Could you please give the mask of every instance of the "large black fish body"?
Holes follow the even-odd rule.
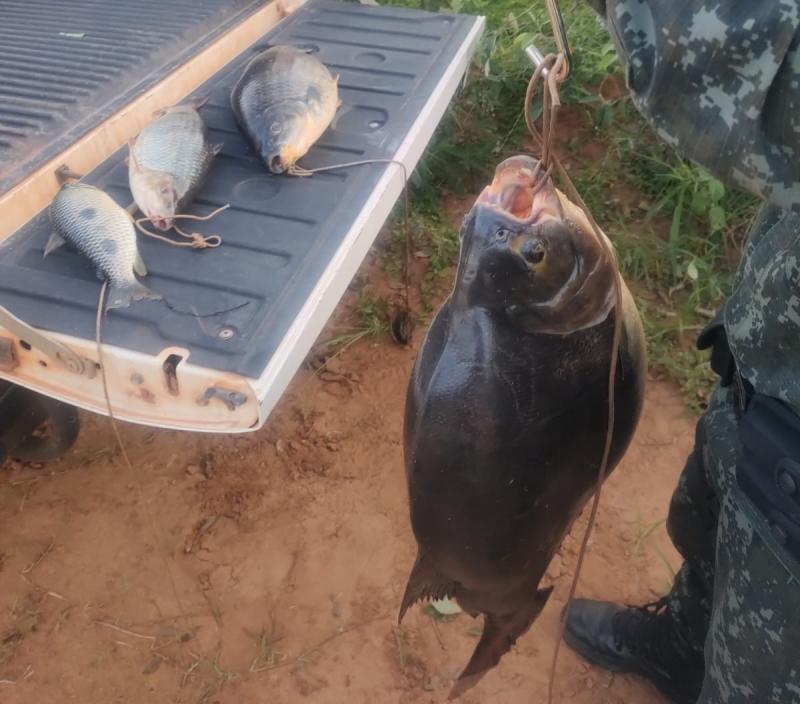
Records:
[[[457,694],[475,683],[533,623],[548,599],[551,589],[538,590],[539,582],[564,536],[596,485],[607,430],[609,362],[614,323],[613,266],[580,212],[549,184],[534,194],[536,161],[519,156],[499,166],[496,177],[467,216],[461,230],[461,255],[453,293],[438,312],[421,347],[408,390],[405,425],[406,466],[412,525],[419,549],[401,609],[401,617],[412,603],[423,598],[454,597],[468,614],[485,614],[484,632],[472,658],[452,693]],[[640,321],[624,283],[623,329],[615,394],[615,428],[609,467],[613,468],[627,448],[641,412],[646,357]]]

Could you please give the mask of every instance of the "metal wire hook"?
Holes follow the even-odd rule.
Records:
[[[571,75],[573,67],[573,60],[562,14],[557,0],[546,0],[546,5],[551,24],[556,45],[560,53],[564,55],[564,61],[558,79],[559,82],[563,82]],[[544,56],[541,52],[535,45],[531,44],[524,51],[537,69],[544,62]],[[545,69],[542,73],[547,73]]]

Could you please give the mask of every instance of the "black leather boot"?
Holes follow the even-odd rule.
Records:
[[[665,600],[639,608],[625,608],[609,602],[575,599],[570,608],[564,635],[565,642],[588,661],[609,671],[638,674],[650,680],[660,692],[675,704],[696,704],[702,685],[704,673],[704,661],[702,653],[693,648],[685,629],[667,609]]]

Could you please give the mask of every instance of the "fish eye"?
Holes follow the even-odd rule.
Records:
[[[510,231],[506,228],[500,228],[495,232],[495,237],[498,242],[503,242],[507,241],[510,235]]]
[[[282,124],[278,121],[274,121],[270,126],[270,130],[271,134],[276,135],[280,134],[282,131]]]

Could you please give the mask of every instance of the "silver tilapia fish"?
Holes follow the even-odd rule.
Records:
[[[129,180],[130,188],[137,206],[156,228],[167,231],[172,227],[175,214],[190,202],[205,179],[214,156],[220,151],[222,145],[209,144],[206,126],[196,108],[191,105],[181,105],[168,109],[146,126],[138,136],[129,146]]]
[[[317,58],[293,46],[275,46],[259,54],[249,62],[231,94],[232,109],[240,127],[271,172],[304,175],[309,173],[295,164],[322,135],[333,120],[339,104],[337,80]]]
[[[99,189],[89,185],[77,183],[62,186],[50,207],[51,220],[55,229],[45,248],[45,256],[65,243],[69,243],[94,264],[100,278],[108,280],[110,286],[105,309],[128,307],[133,300],[160,300],[162,297],[139,282],[134,275],[146,276],[147,271],[138,251],[135,229],[129,214],[108,195]]]

